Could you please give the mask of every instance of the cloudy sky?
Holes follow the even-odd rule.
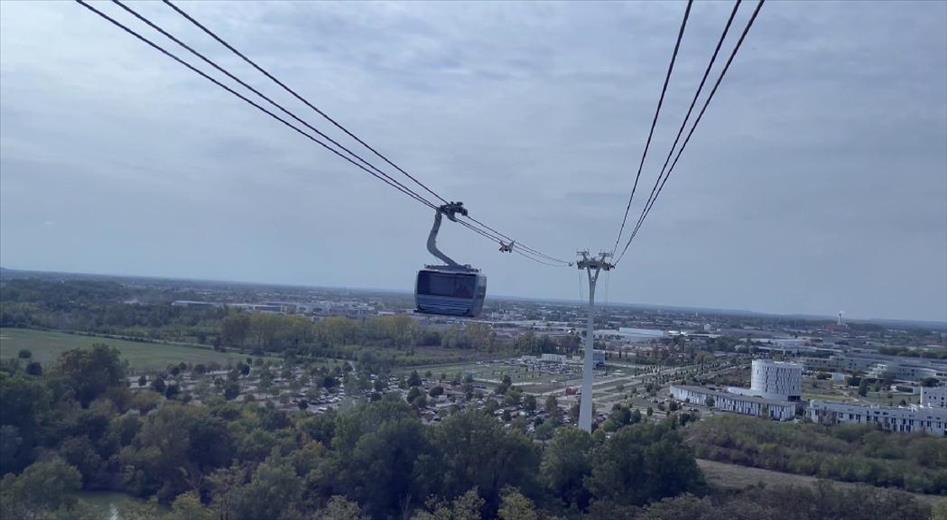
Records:
[[[806,313],[947,321],[947,2],[885,3],[768,2],[637,240],[600,293],[610,301]],[[433,213],[330,154],[73,3],[1,2],[0,7],[0,265],[15,268],[411,290],[416,269],[432,260],[423,248]],[[685,3],[202,3],[183,7],[441,194],[468,206],[473,216],[554,256],[571,258],[577,249],[604,249],[613,246]],[[733,4],[701,2],[694,6],[632,214],[636,218]],[[578,299],[581,281],[577,269],[545,267],[498,251],[496,246],[456,225],[444,226],[440,242],[451,256],[484,269],[492,294]],[[329,132],[328,125],[159,2],[132,6]],[[177,52],[185,53],[111,4],[99,7]],[[735,23],[741,29],[753,6],[747,1]]]

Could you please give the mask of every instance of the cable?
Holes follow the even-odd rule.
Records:
[[[686,127],[693,110],[704,86],[739,8],[741,4],[742,0],[736,0],[736,1],[708,64],[688,109],[670,149],[644,206],[645,208],[652,204],[659,184],[666,172],[668,165],[683,132]],[[636,224],[631,236],[635,236],[640,226],[641,219],[639,215],[639,220]]]
[[[314,127],[217,64],[132,9],[115,0],[112,1],[123,9],[176,43],[272,105],[363,163],[374,172],[357,163],[334,148],[232,89],[171,52],[138,33],[82,0],[75,1],[120,28],[131,35],[211,82],[300,134],[389,185],[431,209],[438,210],[438,206],[420,195],[355,153]],[[545,265],[553,265],[535,258],[534,255],[541,255],[548,258],[554,258],[529,248],[533,254],[520,254],[524,257]],[[471,224],[466,227],[492,240],[499,241]]]
[[[269,103],[273,106],[319,135],[389,180],[415,195],[419,200],[424,198],[404,185],[329,136],[317,129],[288,110],[213,61],[191,47],[131,8],[123,4],[118,0],[113,0],[114,3],[132,15],[188,51]],[[429,201],[428,205],[434,206]]]
[[[571,264],[571,262],[547,255],[518,241],[516,245],[523,249],[531,252],[537,255],[552,261],[564,264]],[[466,218],[473,222],[490,231],[496,235],[512,242],[514,239],[496,230],[474,218],[467,216]]]
[[[458,220],[457,223],[496,243],[502,243],[501,240],[485,231],[465,221]],[[540,264],[553,267],[563,267],[563,265],[548,262],[536,257],[533,253],[526,252],[514,247],[513,252]]]
[[[168,0],[164,0],[165,4],[243,60],[328,121],[369,150],[388,164],[406,176],[442,202],[449,202],[420,181],[346,128],[340,123],[324,112],[237,49],[190,15]],[[553,261],[565,264],[570,262],[544,254],[518,241],[519,246],[534,254]],[[501,233],[472,217],[467,217],[476,224],[512,242],[514,239]]]
[[[715,94],[754,22],[765,0],[760,0],[753,12],[748,22],[715,83],[713,88],[704,103],[679,150],[661,182],[654,196],[644,208],[636,226],[616,264],[623,258],[631,243],[637,235],[643,223],[661,192],[665,184],[676,166],[682,154]]]
[[[688,1],[680,28],[666,75],[652,122],[636,175],[635,180],[624,214],[619,233],[612,251],[613,255],[619,245],[633,198],[642,172],[643,167],[652,139],[656,125],[663,103],[669,82],[680,46],[693,1],[693,0]]]
[[[513,249],[522,249],[538,257],[544,258],[550,261],[565,265],[571,265],[571,262],[547,255],[520,242],[517,241]],[[492,239],[502,244],[502,239],[510,240],[510,244],[516,240],[509,237],[471,217],[466,216],[467,219],[479,225],[489,231]]]
[[[164,0],[164,3],[242,59],[310,108],[390,165],[409,178],[444,203],[449,202],[379,152],[314,105],[235,48],[205,26],[168,0]]]
[[[359,164],[335,149],[258,104],[239,93],[155,43],[82,0],[74,0],[79,4],[115,25],[131,35],[208,80],[290,128],[300,134],[330,151],[359,168],[412,198],[436,210],[437,206],[419,196],[396,182],[392,182]]]

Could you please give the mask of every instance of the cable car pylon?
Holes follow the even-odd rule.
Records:
[[[594,360],[594,306],[595,286],[601,271],[609,271],[615,266],[607,260],[613,256],[611,252],[600,252],[598,257],[592,257],[586,249],[585,251],[577,251],[579,258],[576,263],[578,269],[587,271],[589,286],[589,300],[582,385],[578,425],[581,430],[591,433],[593,400],[592,395]]]

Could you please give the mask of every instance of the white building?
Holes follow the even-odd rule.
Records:
[[[789,401],[797,401],[801,399],[802,391],[802,365],[796,363],[759,359],[752,360],[751,385],[749,389],[737,387],[732,387],[728,389],[731,393],[747,396],[755,396],[770,400]]]
[[[810,401],[807,413],[810,420],[823,424],[875,424],[885,430],[895,432],[922,432],[939,436],[947,436],[947,409],[928,407],[912,407],[908,408],[871,406],[821,401]]]
[[[760,417],[767,417],[781,421],[791,420],[796,414],[796,403],[783,400],[775,400],[714,390],[702,387],[678,385],[671,385],[670,390],[671,396],[680,401],[707,406],[708,398],[713,398],[713,408],[735,413]]]
[[[549,353],[542,353],[540,359],[543,362],[556,363],[560,364],[566,362],[567,356],[565,355]]]
[[[835,354],[827,358],[808,357],[803,359],[806,369],[812,371],[842,371],[850,373],[856,373],[860,372],[870,377],[879,378],[891,377],[896,380],[905,381],[919,381],[926,378],[936,378],[947,381],[947,360],[916,358],[909,358],[870,353],[851,352],[842,354]]]
[[[947,386],[943,386],[939,387],[921,387],[920,392],[920,405],[924,407],[943,408],[947,409]]]

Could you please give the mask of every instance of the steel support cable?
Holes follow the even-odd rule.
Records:
[[[282,88],[287,92],[316,112],[350,137],[355,140],[391,166],[406,176],[439,200],[446,204],[448,201],[432,190],[416,178],[404,170],[384,155],[368,144],[306,99],[238,50],[180,8],[167,0],[163,2],[175,11],[243,60]]]
[[[681,138],[696,104],[721,48],[729,31],[736,14],[741,4],[742,0],[736,0],[736,1],[724,28],[693,97],[684,119],[682,121],[675,138],[663,164],[659,174],[656,178],[653,187],[643,208],[651,204],[660,183],[668,167],[668,165]],[[631,236],[634,236],[640,225],[637,221]]]
[[[528,259],[546,266],[555,267],[568,267],[567,265],[556,263],[548,262],[538,258],[530,256],[526,253],[525,254],[522,250],[518,250],[514,248],[514,253],[518,254]]]
[[[504,238],[511,243],[515,241],[516,245],[513,249],[520,249],[528,252],[535,256],[547,259],[547,260],[565,265],[571,264],[570,262],[548,255],[519,242],[507,236],[471,217],[467,216],[465,218],[478,225],[480,229],[483,229],[489,233],[494,241],[502,243]],[[469,222],[464,223],[469,224]]]
[[[438,206],[429,201],[359,156],[316,129],[241,80],[140,15],[129,8],[114,0],[116,4],[170,39],[183,47],[276,107],[355,157],[378,172],[372,172],[345,155],[275,114],[203,72],[184,60],[104,13],[81,0],[75,1],[145,43],[235,96],[335,154],[429,208],[437,210]],[[472,226],[466,226],[472,230],[478,232],[491,240],[499,242],[499,240]],[[527,255],[522,255],[532,260],[544,263]]]
[[[538,256],[548,259],[548,260],[565,264],[570,264],[571,262],[547,255],[535,249],[530,247],[523,243],[517,241],[516,245],[525,250],[533,253]],[[466,218],[495,234],[496,236],[501,237],[511,242],[515,241],[514,239],[506,235],[472,217],[468,216]]]
[[[273,118],[310,140],[316,143],[366,172],[398,190],[415,200],[433,209],[439,208],[426,199],[403,187],[399,183],[391,181],[366,168],[325,143],[241,94],[155,43],[101,11],[93,7],[83,0],[74,0],[79,4],[125,31],[139,40],[184,66]]]
[[[332,138],[311,125],[264,94],[205,56],[131,8],[125,5],[118,0],[111,0],[118,6],[180,46],[220,72],[266,101],[271,105],[317,134],[379,174],[408,191],[414,193],[419,198],[424,198],[374,165]]]
[[[282,88],[298,100],[303,103],[360,144],[369,150],[388,164],[406,176],[432,195],[444,203],[449,202],[427,186],[346,128],[340,123],[321,110],[304,97],[288,86],[219,36],[180,8],[168,0],[164,0],[164,3],[201,30]],[[566,261],[553,257],[520,243],[521,247],[536,254],[554,261],[569,264]],[[508,240],[513,241],[513,239],[501,233],[472,217],[467,218],[484,228]]]
[[[692,5],[693,0],[688,1],[665,78],[646,142],[641,158],[631,193],[627,203],[619,233],[612,251],[613,255],[617,249],[622,237],[631,205],[633,200],[647,154],[651,143],[658,118],[660,113],[682,39]]]
[[[502,240],[495,236],[465,221],[458,220],[457,223],[484,237],[496,243],[502,243]],[[541,264],[554,267],[562,267],[566,265],[551,263],[549,262],[537,257],[534,254],[515,248],[512,251],[528,259]]]
[[[659,187],[650,203],[645,207],[631,236],[625,246],[621,255],[616,262],[616,264],[623,258],[633,240],[637,235],[643,223],[661,192],[665,184],[673,171],[696,128],[703,116],[717,90],[755,20],[765,0],[760,0],[753,12],[749,20],[712,89],[676,155],[670,167],[661,182]]]

